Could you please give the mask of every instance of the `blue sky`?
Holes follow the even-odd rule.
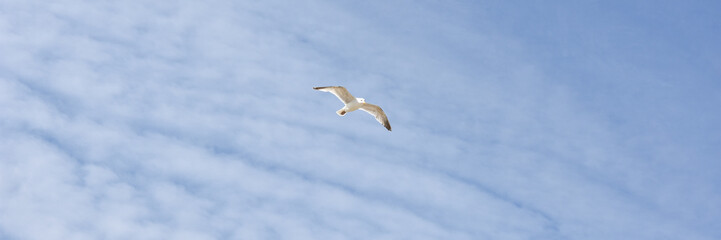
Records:
[[[4,239],[721,239],[721,161],[721,111],[721,32],[720,4],[712,1],[541,1],[523,2],[497,1],[225,1],[10,1],[0,3],[0,232]],[[356,96],[383,107],[394,129],[388,132],[369,115],[358,111],[339,118],[334,112],[342,106],[332,95],[312,90],[313,86],[344,85]]]

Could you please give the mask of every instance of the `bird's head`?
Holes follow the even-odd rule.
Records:
[[[365,99],[363,98],[357,98],[357,101],[361,103],[365,103]]]

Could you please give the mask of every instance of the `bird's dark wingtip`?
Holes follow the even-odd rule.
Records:
[[[313,87],[313,89],[318,90],[328,88],[336,88],[341,87],[342,89],[342,86],[325,86],[323,87]]]

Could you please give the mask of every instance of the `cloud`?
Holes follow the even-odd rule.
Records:
[[[721,195],[713,183],[719,177],[712,150],[703,150],[674,136],[693,136],[683,133],[665,134],[666,127],[632,129],[647,120],[643,113],[677,116],[664,110],[635,112],[637,107],[656,106],[651,101],[668,92],[643,91],[638,82],[626,84],[604,79],[629,72],[613,64],[603,65],[601,77],[586,85],[562,78],[554,66],[560,65],[576,74],[592,74],[585,62],[570,66],[565,60],[549,61],[544,55],[561,49],[548,37],[549,44],[530,44],[534,37],[509,30],[541,27],[557,33],[558,22],[532,24],[521,16],[501,17],[492,11],[516,9],[510,5],[410,3],[246,2],[221,1],[161,3],[68,1],[43,4],[24,1],[7,2],[0,20],[0,156],[0,237],[10,239],[246,239],[563,239],[656,238],[712,239],[718,236],[718,213],[713,207]],[[342,106],[334,97],[311,90],[311,86],[344,85],[355,95],[384,107],[395,129],[389,134],[368,115],[359,111],[340,118],[333,112]],[[624,94],[620,100],[605,94],[623,86],[646,95],[637,103]],[[623,63],[616,52],[584,58],[577,47],[567,50],[586,61],[603,58]],[[669,101],[684,107],[695,101],[682,98],[687,90],[678,90]],[[657,68],[635,65],[651,78],[665,71]],[[714,138],[687,138],[702,146],[715,142]],[[694,109],[684,112],[716,120],[718,114],[703,114]],[[672,125],[683,124],[682,118],[665,122]],[[593,92],[607,80],[609,87]],[[699,99],[719,100],[702,94]]]

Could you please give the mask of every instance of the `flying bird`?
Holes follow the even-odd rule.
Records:
[[[325,92],[329,92],[333,94],[341,100],[345,105],[345,106],[336,112],[339,116],[343,116],[348,113],[360,109],[369,113],[374,116],[376,120],[380,123],[389,131],[391,131],[391,127],[387,117],[384,112],[379,106],[372,104],[366,103],[364,98],[356,98],[349,93],[347,89],[341,86],[329,86],[327,87],[315,87],[312,89]]]

